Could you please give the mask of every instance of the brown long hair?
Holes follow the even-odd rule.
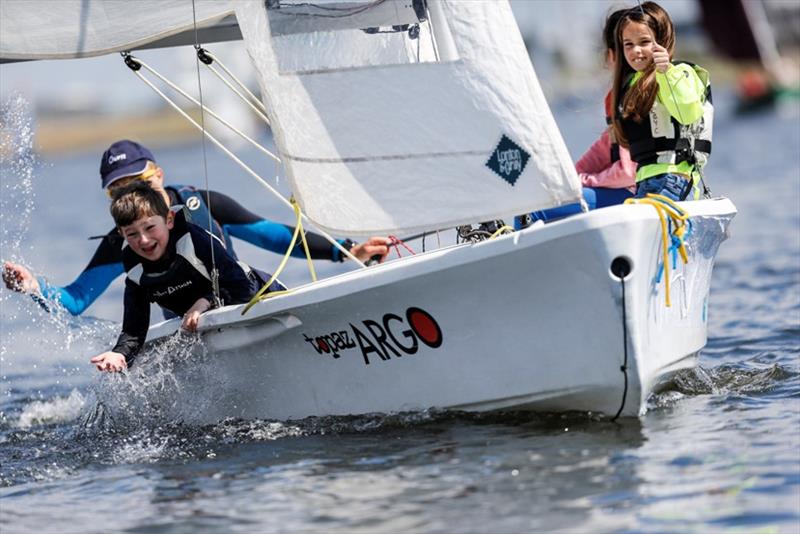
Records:
[[[621,118],[626,119],[631,118],[640,123],[653,107],[658,91],[654,68],[652,64],[643,72],[641,78],[625,92],[625,85],[635,70],[630,66],[625,58],[622,34],[626,25],[632,22],[646,24],[652,33],[657,44],[665,48],[672,58],[675,45],[675,31],[671,20],[667,12],[655,2],[649,1],[627,11],[618,21],[615,33],[615,42],[616,58],[613,92],[614,112],[612,116],[612,128],[621,145],[628,147],[628,142],[623,133],[619,113],[616,111],[621,109]]]

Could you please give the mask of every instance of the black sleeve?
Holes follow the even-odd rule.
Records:
[[[267,220],[254,214],[227,195],[214,191],[203,191],[198,192],[210,200],[210,211],[213,218],[222,226],[227,226],[232,235],[238,237],[243,229],[245,234],[270,232],[269,230],[259,226],[259,223]],[[311,255],[313,259],[324,259],[338,261],[338,249],[334,253],[334,248],[327,239],[320,235],[312,232],[306,232],[306,237]],[[288,230],[289,237],[293,234],[295,227],[291,225],[280,224]],[[245,239],[259,247],[259,239]],[[302,244],[298,241],[296,247],[302,248]]]
[[[130,367],[145,341],[149,327],[150,313],[150,303],[145,294],[138,285],[127,279],[124,296],[124,311],[122,331],[112,351],[120,353],[125,357],[126,363]]]

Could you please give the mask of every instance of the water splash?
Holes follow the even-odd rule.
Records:
[[[3,289],[0,293],[0,366],[2,378],[0,413],[0,424],[3,428],[36,425],[53,417],[60,422],[59,410],[65,410],[63,417],[72,417],[72,410],[81,403],[70,391],[81,386],[81,376],[88,370],[84,356],[109,343],[118,327],[109,321],[73,317],[61,307],[54,306],[49,313],[28,296]],[[34,123],[32,105],[20,95],[15,94],[0,103],[0,215],[0,259],[31,265],[26,259],[31,250],[29,231],[36,203],[34,184],[42,164],[34,149]],[[39,404],[31,404],[31,398],[37,397]]]
[[[39,162],[33,147],[34,139],[33,116],[30,103],[17,93],[0,104],[0,213],[5,214],[0,220],[0,254],[5,259],[16,261],[22,259],[22,244],[27,241],[27,230],[30,224],[35,202],[33,187],[33,179]]]
[[[758,355],[748,360],[733,364],[724,364],[709,368],[699,367],[678,373],[661,393],[651,396],[648,402],[648,409],[667,407],[687,397],[706,395],[722,396],[731,395],[754,397],[768,396],[777,397],[788,395],[790,396],[800,388],[800,372],[778,363],[769,362],[769,358],[764,355]]]
[[[166,339],[147,346],[137,358],[136,362],[128,372],[117,374],[101,374],[93,387],[97,399],[102,408],[97,410],[97,416],[106,419],[102,426],[110,426],[117,430],[131,430],[143,428],[152,428],[157,425],[178,423],[184,420],[192,420],[195,413],[202,413],[214,399],[213,389],[205,389],[211,381],[205,375],[207,367],[202,364],[209,355],[199,336],[186,334],[180,331]],[[197,401],[187,404],[187,390],[193,388],[204,388],[201,393],[191,397]],[[96,422],[90,417],[84,422],[87,427],[96,426]]]

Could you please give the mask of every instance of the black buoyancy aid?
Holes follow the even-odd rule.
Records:
[[[613,105],[612,96],[613,96],[612,92],[608,92],[604,100],[604,104],[606,125],[610,127],[612,123]],[[612,164],[618,162],[620,159],[620,147],[613,134],[613,130],[608,132],[611,136],[610,151],[610,160]]]
[[[209,230],[224,243],[226,249],[230,255],[237,259],[230,236],[225,228],[216,221],[212,216],[204,195],[200,193],[197,189],[191,186],[174,184],[167,187],[175,193],[185,207],[186,216],[188,221],[207,230]]]
[[[620,159],[620,147],[619,143],[612,139],[610,146],[610,160],[612,164],[618,162]],[[606,115],[606,124],[610,126],[612,122],[612,118]]]
[[[639,123],[631,117],[623,118],[619,108],[616,112],[628,142],[631,159],[638,163],[639,167],[656,163],[665,163],[676,164],[686,161],[702,168],[711,152],[713,123],[713,106],[711,90],[707,71],[692,63],[680,61],[675,64],[683,63],[692,66],[705,85],[704,114],[696,123],[681,125],[679,121],[672,117],[665,105],[657,99],[649,113]],[[630,85],[625,83],[625,89],[620,98],[620,103]]]

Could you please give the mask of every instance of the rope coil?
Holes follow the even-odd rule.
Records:
[[[656,283],[660,282],[661,276],[664,275],[665,291],[665,307],[671,307],[670,292],[670,257],[672,257],[673,270],[677,267],[677,256],[679,255],[684,264],[688,264],[688,255],[685,245],[685,241],[691,233],[692,225],[685,210],[681,208],[671,199],[662,195],[648,193],[646,198],[628,198],[624,204],[644,204],[653,206],[658,214],[661,228],[662,246],[662,267],[659,271],[656,279]]]

